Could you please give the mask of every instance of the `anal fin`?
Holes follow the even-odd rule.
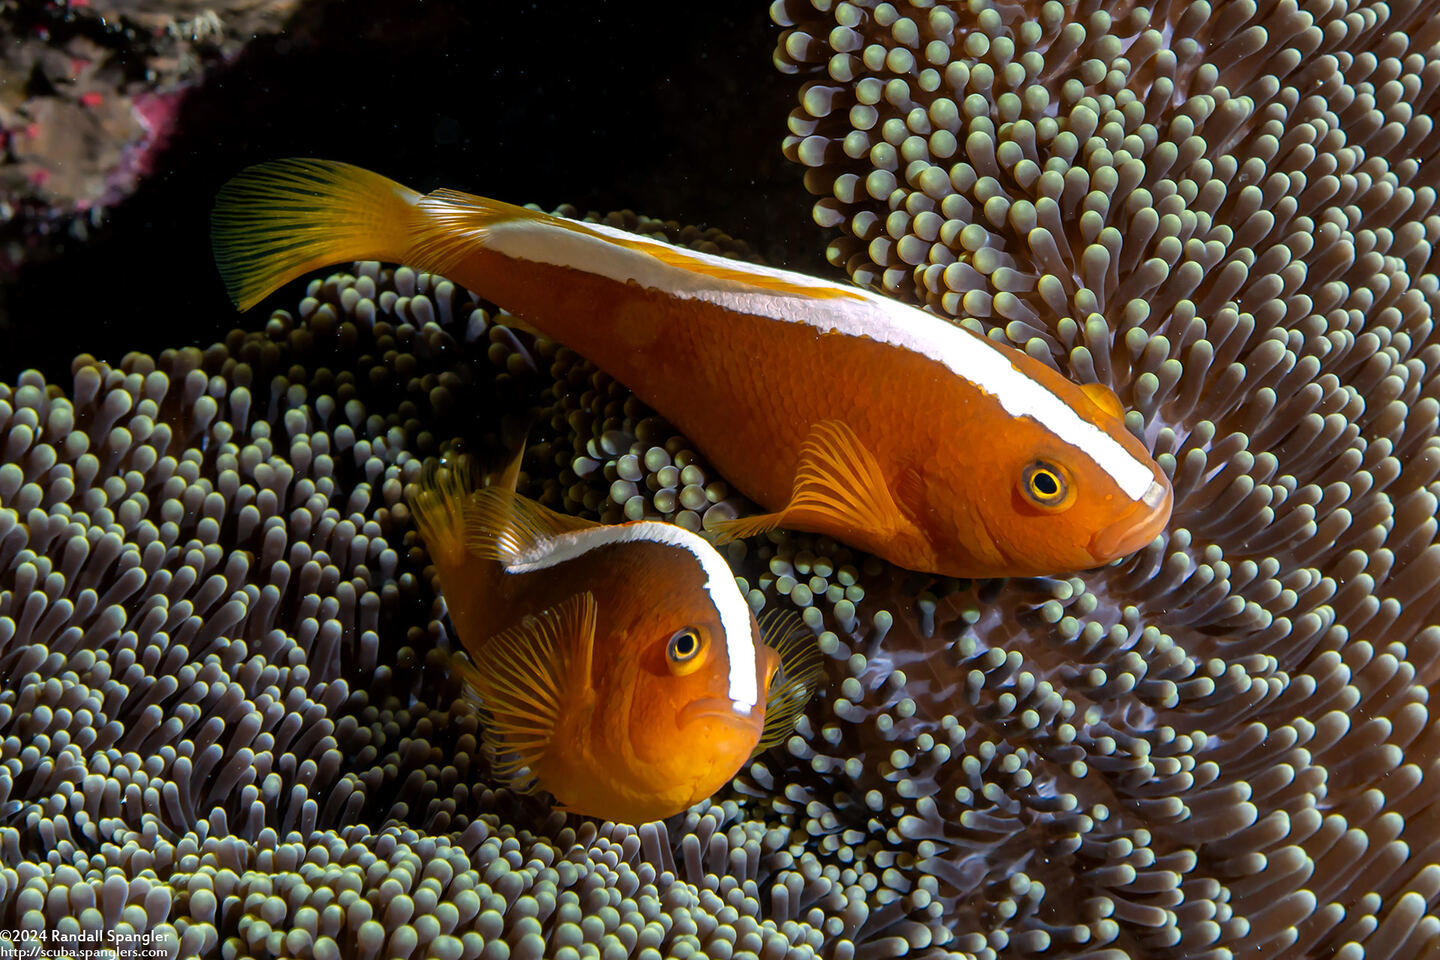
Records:
[[[554,338],[529,320],[516,314],[505,312],[494,317],[494,323],[516,330],[521,331],[537,339],[543,338],[553,340]]]
[[[831,419],[813,423],[802,445],[790,501],[777,512],[717,522],[710,528],[719,542],[756,535],[779,526],[828,533],[844,540],[850,531],[863,531],[870,535],[867,539],[884,541],[913,526],[897,505],[876,457],[845,422]]]
[[[745,517],[714,521],[705,524],[705,530],[710,533],[712,542],[718,546],[739,539],[744,539],[762,534],[782,526],[783,511],[758,514]]]

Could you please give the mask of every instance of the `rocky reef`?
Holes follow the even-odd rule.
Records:
[[[284,31],[299,0],[230,0],[159,2],[139,0],[93,0],[89,2],[27,1],[0,6],[0,33],[7,41],[0,50],[0,278],[8,279],[24,262],[51,259],[84,244],[112,207],[126,199],[142,179],[157,172],[157,161],[178,125],[181,100],[202,81],[207,66],[236,58],[250,40]]]
[[[302,301],[208,347],[76,361],[68,384],[25,373],[0,395],[0,931],[30,930],[48,954],[141,944],[175,957],[732,957],[1395,958],[1440,953],[1440,730],[1427,705],[1440,676],[1440,444],[1432,127],[1440,38],[1419,4],[925,4],[778,0],[779,67],[806,76],[785,151],[803,166],[837,267],[1118,393],[1176,484],[1176,516],[1165,535],[1125,562],[1066,579],[966,582],[912,575],[813,535],[775,534],[726,548],[754,609],[799,608],[828,658],[829,682],[787,743],[757,758],[710,804],[638,829],[571,818],[494,785],[447,659],[446,613],[402,497],[427,456],[458,447],[493,457],[501,413],[538,411],[521,488],[552,506],[609,521],[655,515],[699,529],[707,512],[751,510],[672,428],[575,353],[507,326],[504,314],[439,277],[368,263],[312,283]],[[623,214],[608,222],[710,251],[752,256],[729,236]]]

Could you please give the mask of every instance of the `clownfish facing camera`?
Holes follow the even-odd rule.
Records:
[[[284,160],[249,168],[222,188],[211,220],[217,265],[236,304],[246,310],[283,283],[316,268],[352,259],[403,262],[463,284],[593,361],[681,430],[731,484],[771,512],[717,524],[720,537],[748,536],[779,526],[824,533],[914,570],[965,578],[1061,574],[1109,563],[1151,542],[1170,519],[1173,495],[1169,479],[1127,428],[1117,396],[1103,385],[1077,385],[1041,362],[917,308],[850,286],[679,248],[599,224],[577,222],[446,189],[424,195],[355,166],[319,160]]]
[[[463,462],[430,467],[408,501],[439,578],[453,627],[465,651],[452,661],[484,715],[484,746],[497,776],[519,791],[545,790],[570,812],[637,824],[668,817],[713,794],[732,778],[750,756],[786,738],[822,676],[822,661],[814,638],[794,614],[771,614],[758,624],[726,563],[709,543],[678,526],[650,521],[605,526],[550,510],[514,492],[519,459],[496,484],[472,490]]]

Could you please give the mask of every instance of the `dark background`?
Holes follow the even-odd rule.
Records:
[[[263,324],[266,305],[242,317],[230,307],[210,258],[207,216],[222,182],[249,163],[287,156],[315,156],[354,161],[426,191],[443,185],[548,209],[566,201],[588,210],[634,209],[654,216],[723,229],[749,242],[772,263],[825,274],[822,233],[812,222],[799,168],[785,161],[779,147],[802,78],[779,74],[770,60],[779,29],[769,21],[765,0],[700,3],[600,0],[513,4],[454,0],[336,0],[303,5],[283,34],[256,39],[235,62],[215,65],[185,100],[176,134],[134,195],[108,212],[105,224],[86,242],[72,244],[59,259],[25,265],[0,298],[0,382],[31,366],[68,389],[70,358],[84,351],[116,364],[127,351],[210,344],[234,326]],[[300,282],[266,304],[292,306]]]

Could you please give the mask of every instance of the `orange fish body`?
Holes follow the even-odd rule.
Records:
[[[608,527],[554,513],[500,485],[472,492],[462,475],[435,471],[411,498],[418,527],[431,554],[455,632],[466,652],[455,664],[487,715],[484,736],[497,774],[519,790],[544,789],[573,812],[636,824],[672,815],[715,793],[731,779],[750,755],[786,736],[819,676],[819,657],[801,629],[783,628],[775,644],[785,652],[785,684],[774,682],[783,657],[767,643],[723,560],[705,540],[672,525],[644,521]]]
[[[359,168],[321,161],[281,161],[245,171],[223,190],[214,217],[217,259],[237,304],[247,308],[283,282],[319,266],[353,258],[400,261],[447,276],[501,305],[596,363],[682,430],[730,483],[771,512],[718,525],[721,536],[747,536],[778,525],[823,533],[912,569],[966,577],[1056,574],[1108,563],[1150,542],[1167,522],[1173,501],[1169,480],[1125,426],[1119,400],[1105,387],[1077,385],[1034,359],[928,313],[857,288],[678,248],[602,225],[581,223],[449,190],[423,196]]]

